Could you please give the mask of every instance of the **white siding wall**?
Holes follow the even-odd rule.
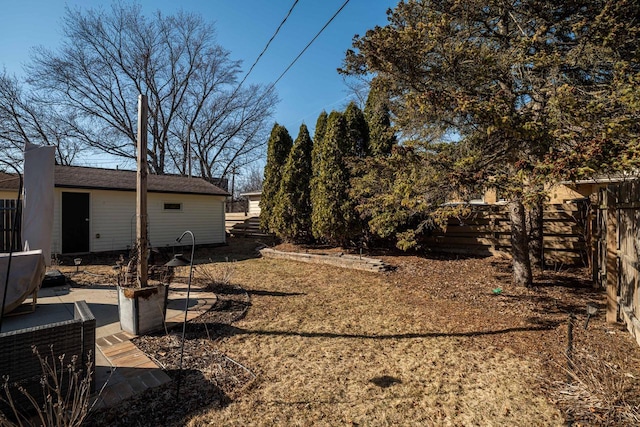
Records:
[[[211,196],[172,194],[149,193],[148,200],[149,234],[150,244],[154,247],[174,246],[178,237],[186,230],[192,231],[198,244],[221,243],[225,242],[224,196]],[[163,210],[164,203],[182,203],[182,210]],[[186,238],[182,243],[190,244],[190,239]]]
[[[186,230],[190,230],[194,233],[197,244],[224,243],[226,238],[224,223],[224,196],[148,193],[148,215],[150,244],[154,247],[163,247],[176,245],[175,240]],[[52,250],[55,254],[61,251],[61,204],[62,192],[73,191],[90,193],[90,252],[97,252],[129,249],[135,239],[135,193],[123,191],[89,190],[75,190],[55,188],[54,223]],[[179,211],[163,210],[164,203],[181,203],[183,208]]]
[[[259,215],[260,213],[260,205],[259,207],[260,200],[260,196],[247,196],[248,200],[248,213],[251,215]]]
[[[90,199],[90,251],[97,252],[127,249],[135,242],[136,225],[135,210],[135,193],[131,192],[117,191],[91,190]]]

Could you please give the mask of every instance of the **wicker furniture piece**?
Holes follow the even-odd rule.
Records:
[[[23,409],[29,407],[22,393],[18,391],[16,385],[23,387],[41,403],[44,398],[40,381],[42,374],[42,369],[39,359],[33,351],[33,346],[37,348],[41,356],[48,358],[50,363],[56,363],[60,366],[58,357],[64,355],[65,366],[70,363],[73,356],[78,356],[77,368],[86,374],[87,363],[91,363],[91,380],[92,393],[95,389],[95,338],[96,320],[85,301],[74,302],[74,319],[40,326],[0,333],[0,381],[4,382],[4,377],[8,377],[11,390],[11,396],[19,407]],[[0,410],[6,413],[11,410],[0,403]],[[54,361],[50,360],[53,348]]]

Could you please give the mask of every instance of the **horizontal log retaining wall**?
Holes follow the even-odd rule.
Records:
[[[469,215],[450,218],[445,230],[432,232],[421,241],[427,250],[435,252],[478,256],[509,255],[511,248],[511,237],[509,217],[507,207],[503,205],[474,205]],[[544,215],[544,256],[546,264],[588,265],[588,251],[587,238],[590,220],[587,207],[580,204],[555,204],[545,206]]]
[[[342,254],[340,255],[322,254],[283,252],[268,248],[260,249],[261,255],[266,258],[275,258],[292,260],[302,262],[323,264],[327,264],[339,267],[360,270],[378,272],[387,271],[390,267],[381,260],[353,255]]]

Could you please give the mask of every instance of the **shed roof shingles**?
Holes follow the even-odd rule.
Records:
[[[136,171],[92,168],[88,167],[56,165],[54,171],[55,187],[68,188],[96,189],[126,191],[136,191]],[[201,178],[192,178],[173,175],[162,175],[148,174],[147,191],[152,192],[213,195],[228,196],[227,192]],[[0,178],[0,189],[17,189],[17,179],[6,179],[3,183]],[[9,178],[12,174],[2,174],[5,178]]]

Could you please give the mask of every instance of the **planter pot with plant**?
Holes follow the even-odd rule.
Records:
[[[168,284],[160,284],[155,286],[149,286],[142,288],[118,287],[118,304],[121,329],[126,332],[136,335],[142,334],[158,330],[164,326],[168,295]]]
[[[167,306],[169,285],[166,283],[150,284],[144,287],[140,287],[130,282],[135,281],[135,274],[131,274],[130,267],[134,264],[130,261],[129,266],[125,267],[119,266],[121,271],[118,277],[118,309],[121,329],[126,332],[136,335],[144,334],[162,329],[165,323],[166,310]]]

